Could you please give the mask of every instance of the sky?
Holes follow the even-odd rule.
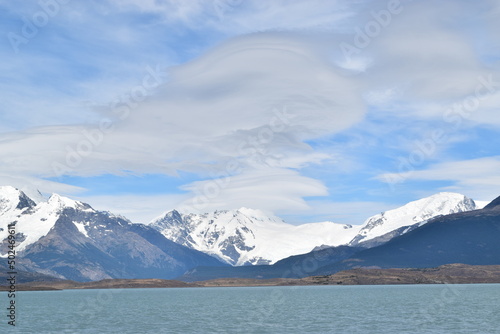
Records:
[[[48,0],[15,2],[2,0],[0,10],[0,185],[11,185],[32,194],[36,188],[46,195],[57,193],[89,203],[96,208],[127,216],[134,222],[146,223],[170,209],[199,213],[222,209],[253,208],[277,215],[294,224],[327,220],[341,223],[360,224],[369,216],[439,192],[458,192],[479,201],[490,201],[500,194],[500,34],[500,5],[499,1],[317,0]]]

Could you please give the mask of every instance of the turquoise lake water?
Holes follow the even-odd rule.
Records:
[[[390,286],[324,286],[288,287],[201,288],[77,290],[21,292],[16,296],[16,327],[7,326],[7,313],[8,299],[6,293],[0,293],[0,305],[3,312],[0,325],[0,333],[288,333],[385,333],[500,333],[500,284],[478,285],[412,285]]]

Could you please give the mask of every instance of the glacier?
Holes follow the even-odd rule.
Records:
[[[482,208],[484,203],[477,203],[462,194],[447,192],[443,192],[414,201],[395,209],[386,211],[368,218],[360,225],[342,224],[328,221],[296,225],[288,224],[280,218],[255,209],[245,208],[234,210],[220,210],[203,214],[193,213],[181,213],[175,210],[168,211],[150,222],[149,226],[160,232],[166,238],[174,242],[215,257],[223,262],[234,266],[272,264],[290,256],[307,253],[316,248],[345,245],[369,248],[388,241],[426,223],[431,219],[443,215],[474,210]],[[36,202],[15,187],[4,186],[0,188],[0,240],[4,240],[8,235],[7,223],[16,222],[17,250],[22,251],[48,234],[59,218],[62,210],[70,208],[84,212],[95,212],[92,208],[87,204],[55,194],[44,200],[37,199]],[[81,221],[73,221],[74,225],[83,237],[88,237],[91,228],[98,228]],[[0,258],[7,255],[0,252]],[[110,217],[116,217],[111,213],[107,212]]]
[[[172,210],[151,221],[150,226],[161,232],[167,239],[214,256],[225,262],[234,266],[272,264],[286,257],[307,253],[317,247],[348,245],[362,247],[368,247],[380,244],[424,224],[433,218],[447,214],[474,210],[480,208],[473,200],[461,194],[448,192],[442,192],[422,199],[417,200],[395,209],[386,211],[368,218],[360,225],[341,224],[330,221],[297,225],[288,224],[278,217],[266,214],[258,210],[246,208],[235,210],[220,210],[204,214],[184,213]]]

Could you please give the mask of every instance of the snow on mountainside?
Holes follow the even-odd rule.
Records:
[[[478,209],[478,205],[472,200],[462,195],[454,193],[441,193],[409,203],[399,208],[370,217],[364,224],[353,226],[328,222],[291,225],[274,216],[269,216],[258,210],[246,209],[218,211],[204,214],[182,214],[173,210],[152,221],[150,226],[170,240],[193,249],[212,255],[231,265],[272,264],[286,257],[306,253],[319,246],[334,246],[345,245],[367,247],[376,246],[419,226],[424,224],[430,219],[441,215]],[[8,237],[8,224],[16,222],[16,243],[18,252],[29,251],[50,233],[61,230],[61,222],[58,230],[55,226],[57,221],[61,219],[62,212],[69,209],[74,211],[74,216],[70,219],[66,217],[76,233],[73,237],[91,242],[102,248],[108,243],[103,240],[116,234],[118,230],[131,223],[125,218],[94,210],[89,205],[54,194],[47,200],[36,203],[21,191],[14,187],[0,187],[0,242]],[[0,257],[6,257],[5,251],[1,250]],[[111,225],[103,223],[108,220],[115,222]]]
[[[474,200],[474,201],[476,205],[476,210],[478,209],[482,209],[491,202],[489,201],[480,201]]]
[[[198,214],[182,214],[174,210],[152,221],[151,226],[159,231],[170,240],[200,251],[213,255],[230,264],[238,266],[252,264],[272,264],[286,257],[306,253],[319,246],[335,246],[344,245],[370,247],[376,246],[426,223],[430,219],[437,216],[477,209],[475,202],[461,194],[451,193],[439,193],[432,196],[409,203],[399,208],[387,211],[369,218],[361,225],[353,226],[329,222],[304,224],[297,226],[288,224],[274,216],[269,217],[260,211],[243,208],[238,210]]]
[[[238,266],[252,264],[270,264],[289,256],[308,252],[317,246],[325,244],[335,246],[349,242],[357,233],[358,229],[350,225],[338,224],[331,222],[313,223],[296,226],[286,223],[276,216],[266,216],[262,211],[245,208],[237,210],[226,210],[203,214],[181,214],[175,210],[171,211],[151,222],[150,226],[161,232],[164,236],[173,241],[197,250],[213,255],[230,264]]]
[[[83,210],[92,210],[88,205],[54,194],[45,202],[41,202],[37,204],[21,191],[13,187],[3,185],[0,189],[0,240],[4,240],[8,235],[8,224],[15,222],[16,240],[16,250],[21,251],[47,234],[54,225],[58,218],[61,212],[65,208],[77,208]],[[0,252],[0,257],[6,257],[5,253]]]
[[[16,251],[18,255],[16,266],[22,270],[39,272],[61,278],[84,281],[111,278],[154,278],[172,279],[197,266],[223,266],[223,263],[208,255],[175,243],[167,239],[155,229],[141,224],[132,224],[128,219],[103,211],[94,210],[90,205],[54,194],[47,200],[37,204],[21,191],[12,187],[0,187],[0,244],[6,244],[9,233],[8,225],[13,224],[16,234]],[[2,247],[2,257],[6,257],[7,247]]]
[[[423,225],[430,219],[438,216],[478,209],[475,202],[471,199],[463,195],[456,193],[442,192],[426,198],[411,202],[397,209],[387,211],[371,217],[365,221],[358,234],[349,244],[354,246],[383,236],[389,234],[394,231],[401,230],[394,235],[390,235],[390,238],[403,234],[414,228]],[[405,229],[401,228],[409,227]]]

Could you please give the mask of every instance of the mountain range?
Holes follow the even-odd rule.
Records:
[[[326,222],[306,224],[296,226],[286,223],[278,217],[265,215],[262,211],[245,208],[237,210],[226,210],[203,214],[182,214],[174,210],[155,220],[149,225],[162,233],[166,238],[183,245],[215,256],[223,261],[235,266],[246,265],[272,264],[279,260],[295,254],[307,253],[317,246],[325,244],[332,245],[339,245],[347,243],[356,235],[358,229],[350,225],[338,224],[331,222]]]
[[[406,268],[410,267],[417,268],[434,267],[451,263],[460,263],[472,265],[495,265],[500,264],[500,196],[482,209],[468,212],[456,213],[435,218],[425,225],[406,234],[393,239],[382,245],[358,252],[346,259],[318,269],[314,274],[328,274],[351,268],[355,266],[387,268]]]
[[[334,247],[324,247],[316,249],[308,253],[294,256],[281,260],[270,266],[232,267],[219,268],[207,267],[200,267],[189,271],[179,279],[187,281],[209,280],[221,277],[248,278],[301,278],[311,276],[319,276],[331,275],[341,271],[358,268],[430,268],[448,264],[457,263],[472,265],[500,265],[500,196],[482,209],[437,216],[424,224],[398,236],[382,244],[368,248],[345,245]]]
[[[227,210],[201,214],[182,214],[173,210],[152,221],[150,226],[161,232],[166,238],[183,245],[215,256],[226,263],[237,266],[248,265],[273,264],[282,259],[295,255],[307,253],[318,247],[327,247],[345,245],[368,248],[381,244],[424,224],[430,219],[442,215],[479,209],[473,200],[457,193],[439,193],[432,196],[409,203],[399,208],[387,211],[368,218],[362,225],[350,225],[331,222],[309,223],[296,226],[287,223],[275,216],[269,216],[260,211],[244,208],[237,210]]]
[[[214,266],[225,265],[213,257],[170,241],[154,229],[145,225],[133,224],[125,218],[107,212],[94,210],[90,205],[54,194],[46,201],[42,201],[37,204],[21,191],[11,187],[0,187],[0,239],[3,245],[0,256],[6,258],[7,252],[8,224],[15,224],[16,248],[16,269],[50,275],[60,278],[82,281],[98,280],[108,278],[146,278],[153,277],[169,279],[182,274],[188,269],[202,265]]]
[[[482,221],[491,216],[493,202],[483,209],[471,199],[456,193],[440,193],[370,217],[361,225],[338,224],[333,222],[310,223],[296,226],[286,223],[279,218],[254,209],[222,210],[203,214],[183,213],[173,210],[162,215],[148,225],[131,223],[127,218],[104,211],[95,210],[90,205],[55,194],[47,199],[29,197],[17,188],[0,186],[0,256],[6,261],[9,230],[8,225],[15,225],[17,259],[16,267],[27,280],[46,280],[52,278],[86,281],[114,278],[154,278],[169,279],[179,277],[187,281],[225,277],[269,278],[280,277],[303,277],[313,274],[331,273],[360,266],[400,266],[402,262],[418,267],[427,264],[445,264],[454,259],[471,260],[465,256],[455,255],[431,262],[433,251],[415,250],[413,258],[405,258],[399,262],[392,258],[421,236],[422,231],[430,230],[436,244],[452,246],[459,236],[435,227],[438,221],[466,217],[476,221]],[[481,223],[475,224],[491,235],[483,238],[488,242],[480,247],[487,250],[496,231],[487,228],[495,225],[491,223],[485,225]],[[465,229],[475,243],[473,224],[469,222]],[[480,255],[480,248],[475,247],[465,252],[477,251],[472,257]],[[498,262],[494,253],[488,253],[493,262]],[[0,261],[0,271],[6,268],[5,261]],[[454,229],[454,224],[448,224],[448,229]]]

